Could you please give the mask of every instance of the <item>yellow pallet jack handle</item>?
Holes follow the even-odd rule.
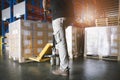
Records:
[[[51,43],[47,43],[43,49],[39,54],[37,57],[29,57],[30,60],[39,62],[43,62],[49,60],[51,59],[49,58],[45,58],[44,55],[48,54],[52,54],[52,50],[53,44]]]

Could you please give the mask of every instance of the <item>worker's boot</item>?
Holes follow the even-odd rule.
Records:
[[[69,74],[69,69],[64,70],[64,71],[59,68],[57,70],[53,70],[52,73],[55,75],[68,76]]]

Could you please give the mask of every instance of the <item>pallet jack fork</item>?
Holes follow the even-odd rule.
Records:
[[[46,55],[52,55],[52,50],[53,44],[51,43],[47,43],[43,49],[39,54],[37,57],[30,57],[29,59],[33,61],[42,62],[49,60],[51,59],[48,57],[43,57]]]

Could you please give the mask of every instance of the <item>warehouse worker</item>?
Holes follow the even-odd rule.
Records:
[[[57,69],[52,71],[53,74],[56,75],[68,76],[69,70],[69,59],[68,54],[66,41],[65,34],[65,27],[68,26],[64,23],[67,23],[68,14],[71,12],[69,12],[70,8],[68,8],[68,2],[69,4],[71,0],[50,0],[51,9],[52,13],[52,19],[53,33],[55,37],[56,43],[57,41],[56,47],[58,50],[60,61],[60,67]],[[44,11],[47,11],[47,7],[46,6],[48,2],[47,1],[49,0],[43,0],[43,7]]]

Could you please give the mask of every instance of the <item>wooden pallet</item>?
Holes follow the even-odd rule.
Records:
[[[95,55],[89,55],[85,54],[84,57],[85,58],[90,58],[94,59],[107,60],[116,61],[120,61],[120,56],[107,56]]]
[[[49,58],[43,57],[46,55],[51,55],[52,54],[52,50],[53,44],[51,43],[47,43],[43,49],[39,54],[37,57],[29,57],[30,60],[38,62],[43,62],[49,60],[51,59]]]
[[[119,25],[120,21],[119,22],[119,17],[110,17],[106,18],[100,18],[95,20],[96,27],[97,26],[112,26]]]
[[[9,55],[9,59],[16,62],[21,63],[22,63],[32,62],[33,61],[27,58],[20,58],[20,59],[10,56]]]

